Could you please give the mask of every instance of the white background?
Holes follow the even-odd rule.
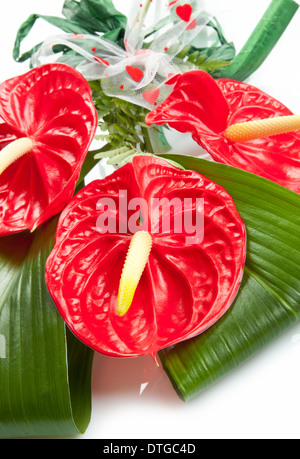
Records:
[[[162,369],[156,367],[150,357],[131,359],[117,359],[96,355],[94,359],[92,384],[93,406],[91,422],[86,433],[78,439],[267,439],[300,439],[300,324],[297,324],[271,345],[238,369],[188,403],[184,403],[179,399]],[[263,65],[248,81],[272,95],[286,105],[295,113],[300,113],[300,66],[299,62],[300,12],[299,10],[279,43]],[[63,0],[4,0],[0,19],[0,31],[1,53],[0,81],[24,73],[28,70],[28,63],[19,64],[13,61],[12,52],[15,35],[20,24],[32,13],[60,16]],[[228,40],[234,42],[238,52],[245,42],[269,4],[269,0],[207,0],[202,3],[208,12],[216,15]],[[23,51],[56,32],[55,28],[40,19],[22,47]],[[131,0],[115,0],[116,6],[125,12],[131,4]]]

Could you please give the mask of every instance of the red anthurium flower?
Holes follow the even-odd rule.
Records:
[[[215,80],[208,74],[200,70],[195,70],[173,78],[168,84],[175,84],[173,91],[169,97],[146,117],[146,123],[151,124],[167,124],[180,132],[191,132],[194,140],[207,150],[215,161],[223,163],[246,170],[278,183],[296,192],[300,192],[300,116],[293,116],[291,111],[275,99],[253,86],[235,81],[224,79]]]
[[[49,64],[33,69],[24,75],[10,79],[0,85],[0,232],[1,236],[29,229],[33,230],[49,218],[60,212],[73,195],[80,170],[97,127],[97,113],[92,102],[91,93],[88,83],[76,70],[64,64]]]
[[[46,263],[46,282],[61,315],[74,334],[89,346],[101,353],[119,357],[130,357],[148,354],[155,357],[158,350],[201,333],[215,323],[231,305],[238,291],[242,279],[246,249],[245,228],[232,199],[223,188],[194,171],[182,171],[160,159],[143,156],[139,156],[103,180],[94,181],[77,194],[64,210],[58,224],[55,246]]]

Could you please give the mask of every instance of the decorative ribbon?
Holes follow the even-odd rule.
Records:
[[[129,15],[124,41],[124,49],[100,36],[75,34],[61,34],[47,39],[32,57],[31,61],[32,67],[55,61],[63,62],[75,68],[89,81],[100,79],[105,93],[110,96],[120,98],[150,109],[164,101],[171,91],[172,87],[166,83],[171,76],[181,73],[194,67],[191,63],[181,60],[176,57],[185,47],[192,44],[194,40],[207,40],[206,27],[210,19],[208,14],[199,10],[199,0],[190,1],[182,0],[163,2],[159,0],[135,0],[133,7],[133,14]],[[151,35],[151,42],[147,42],[147,38]]]

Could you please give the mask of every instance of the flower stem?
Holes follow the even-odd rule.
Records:
[[[144,151],[154,154],[155,153],[153,150],[153,149],[149,133],[149,129],[147,128],[142,127],[141,129],[143,137],[144,149]]]
[[[151,4],[151,0],[144,0],[143,3],[143,7],[142,5],[141,9],[138,14],[137,18],[142,28],[143,22],[148,12],[149,8]]]
[[[262,18],[244,46],[231,65],[224,69],[221,76],[223,78],[227,78],[239,81],[243,81],[256,71],[268,56],[275,46],[289,24],[296,12],[299,6],[294,0],[272,0],[272,1]]]

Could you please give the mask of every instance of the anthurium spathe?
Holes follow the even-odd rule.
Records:
[[[90,144],[93,140],[97,124],[97,114],[93,104],[89,85],[79,72],[64,64],[46,64],[34,69],[23,75],[8,80],[0,85],[0,236],[27,230],[33,230],[49,218],[60,212],[73,195],[76,183]]]
[[[236,296],[242,279],[246,252],[246,241],[245,228],[232,199],[223,188],[196,172],[181,170],[160,159],[147,156],[139,156],[103,180],[93,181],[76,195],[61,214],[57,229],[55,246],[46,263],[46,283],[61,315],[74,334],[86,344],[100,353],[120,357],[132,357],[146,354],[155,357],[158,350],[201,333],[217,321],[228,309]],[[195,235],[186,221],[198,222],[201,228],[194,227]],[[164,224],[169,216],[169,224]]]
[[[294,116],[290,110],[277,100],[255,87],[248,84],[226,79],[219,79],[215,80],[208,74],[200,70],[194,70],[171,79],[168,84],[175,84],[171,95],[159,106],[146,116],[147,124],[167,124],[180,132],[191,132],[194,140],[207,150],[215,161],[230,165],[262,176],[296,192],[300,192],[300,116]]]

